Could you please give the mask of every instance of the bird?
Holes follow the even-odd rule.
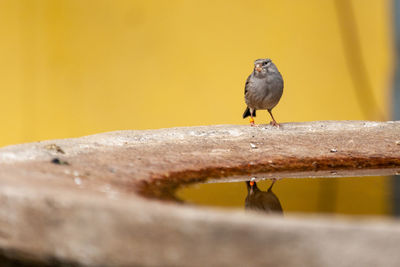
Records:
[[[246,182],[248,194],[245,200],[245,209],[250,210],[268,213],[283,214],[283,210],[280,202],[277,196],[272,192],[272,188],[277,179],[274,179],[271,185],[267,191],[261,191],[258,187],[255,181],[255,178],[250,179],[252,180]]]
[[[272,118],[271,125],[277,127],[281,126],[276,121],[272,114],[272,110],[279,102],[283,93],[284,82],[281,74],[274,63],[270,59],[266,58],[267,59],[258,59],[254,61],[254,70],[248,77],[246,81],[244,93],[245,102],[247,106],[243,114],[243,119],[250,116],[250,125],[255,126],[254,118],[256,115],[256,110],[267,110]]]

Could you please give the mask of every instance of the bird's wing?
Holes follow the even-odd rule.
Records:
[[[260,198],[260,203],[262,203],[263,209],[263,210],[268,211],[278,212],[282,213],[282,211],[283,211],[279,200],[274,193],[270,191],[271,192],[263,192],[262,196]]]
[[[244,94],[246,95],[247,91],[248,91],[248,87],[250,83],[250,79],[251,75],[249,75],[246,81],[245,86]]]

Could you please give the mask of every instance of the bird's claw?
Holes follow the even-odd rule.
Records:
[[[280,128],[278,127],[280,127],[280,123],[279,125],[276,121],[271,121],[270,124],[271,125],[274,127]]]

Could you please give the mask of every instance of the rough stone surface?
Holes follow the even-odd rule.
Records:
[[[400,171],[400,122],[377,122],[357,121],[335,122],[284,123],[280,129],[264,126],[257,127],[224,125],[140,131],[123,131],[100,134],[74,139],[55,140],[5,147],[0,150],[0,262],[23,262],[52,265],[121,266],[141,265],[150,266],[264,266],[269,264],[275,266],[398,266],[400,262],[397,246],[400,242],[400,225],[397,220],[355,220],[314,217],[277,217],[234,211],[190,207],[170,201],[162,202],[151,198],[173,199],[172,191],[181,184],[212,179],[244,179],[250,175],[282,177],[314,176],[322,172],[337,176],[360,169],[372,172],[383,167],[389,174]]]

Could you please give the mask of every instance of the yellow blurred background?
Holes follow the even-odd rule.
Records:
[[[274,110],[275,116],[279,122],[368,119],[361,112],[346,63],[344,48],[334,1],[309,0],[305,1],[194,1],[68,0],[0,0],[0,7],[0,75],[0,113],[3,130],[0,139],[0,146],[45,139],[74,137],[107,131],[126,129],[153,129],[167,127],[214,124],[249,124],[241,116],[245,107],[243,96],[244,84],[253,67],[253,60],[267,56],[275,62],[284,77],[285,89],[281,102]],[[381,110],[388,114],[388,98],[392,66],[390,1],[354,0],[353,4],[364,58],[375,98]],[[255,123],[265,123],[269,119],[265,111],[259,113]]]
[[[370,108],[371,113],[367,114],[361,109],[360,98],[354,85],[352,69],[346,49],[355,44],[342,33],[347,27],[341,19],[337,1],[310,0],[306,1],[268,1],[254,0],[238,1],[174,0],[170,1],[152,0],[0,0],[0,115],[2,130],[0,146],[49,139],[75,137],[108,131],[127,129],[154,129],[168,127],[219,124],[249,124],[241,116],[245,107],[243,96],[245,80],[252,70],[254,59],[268,57],[275,62],[284,77],[285,87],[283,97],[273,113],[278,122],[290,122],[320,120],[354,120],[383,118],[373,114],[379,110],[388,119],[393,63],[391,1],[361,0],[346,1],[351,3],[360,46],[358,50],[364,62],[371,95],[377,104]],[[270,122],[266,111],[257,113],[256,123]]]

